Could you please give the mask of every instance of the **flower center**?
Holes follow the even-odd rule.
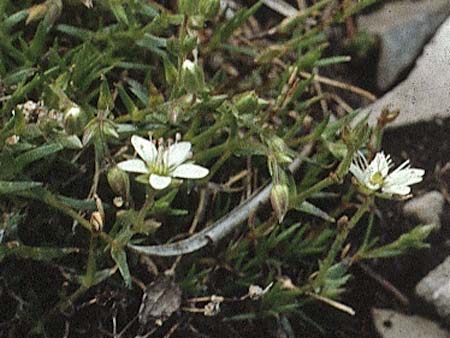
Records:
[[[376,185],[380,186],[383,185],[384,181],[384,178],[381,172],[379,171],[378,171],[370,177],[369,181],[372,185]]]

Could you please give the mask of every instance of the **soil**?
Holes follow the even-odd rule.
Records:
[[[371,261],[368,265],[372,270],[380,275],[394,286],[409,299],[410,305],[403,304],[390,292],[366,272],[358,266],[353,266],[354,279],[349,283],[348,296],[344,299],[350,299],[350,304],[357,313],[355,318],[349,318],[342,328],[342,332],[349,332],[349,326],[358,334],[350,335],[343,335],[339,337],[378,337],[373,327],[370,312],[373,307],[396,309],[401,312],[419,314],[439,322],[439,318],[429,304],[425,304],[414,295],[415,285],[431,270],[445,259],[450,254],[450,209],[447,204],[441,217],[442,228],[429,237],[430,248],[413,252],[401,257]],[[383,140],[383,149],[386,153],[390,154],[397,165],[409,158],[413,167],[425,168],[426,172],[425,180],[413,188],[413,193],[417,195],[434,190],[442,191],[449,202],[450,174],[450,137],[450,119],[403,127],[387,132]],[[401,234],[419,224],[416,220],[403,216],[402,209],[405,202],[377,201],[382,217],[377,232],[381,242],[388,243],[398,238]]]

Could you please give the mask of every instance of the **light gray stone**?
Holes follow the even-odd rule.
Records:
[[[381,46],[379,62],[377,72],[377,85],[380,89],[385,90],[393,86],[400,74],[413,64],[416,58],[420,53],[425,43],[433,34],[450,13],[450,1],[446,0],[424,0],[418,1],[403,0],[399,1],[393,1],[385,3],[380,9],[367,15],[359,16],[358,21],[358,29],[379,36]]]
[[[416,197],[412,199],[405,204],[403,208],[403,213],[408,216],[414,217],[424,224],[434,224],[439,229],[441,225],[440,220],[441,213],[442,214],[445,202],[445,197],[438,191],[432,191],[420,196]]]
[[[415,291],[418,296],[434,306],[438,314],[445,319],[447,323],[450,323],[450,257],[447,257],[447,259],[433,270],[416,285]]]
[[[400,109],[401,113],[397,119],[387,127],[397,127],[419,122],[432,120],[436,118],[443,118],[450,117],[450,19],[447,19],[441,26],[432,40],[425,48],[415,67],[404,81],[371,105],[363,110],[360,116],[370,113],[369,124],[375,124],[380,113],[384,107],[388,106],[391,110]]]
[[[392,310],[384,309],[378,309],[374,308],[372,311],[372,315],[375,326],[378,332],[382,338],[450,338],[450,333],[442,328],[437,324],[425,318],[418,316],[410,316],[399,313]]]

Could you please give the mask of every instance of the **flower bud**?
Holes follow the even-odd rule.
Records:
[[[98,233],[102,231],[104,223],[103,218],[100,212],[98,211],[94,211],[96,212],[93,212],[90,219],[90,223],[92,227],[92,231],[95,233]]]
[[[272,188],[270,198],[272,207],[278,219],[279,223],[282,222],[288,210],[289,202],[289,190],[287,184],[279,184],[275,183]]]
[[[389,107],[384,107],[379,117],[378,118],[378,125],[381,127],[383,127],[392,122],[399,116],[400,112],[400,110],[398,109],[390,111]]]
[[[258,106],[258,98],[255,92],[254,91],[250,91],[241,94],[236,97],[235,98],[235,105],[239,112],[242,113],[251,113],[257,110]]]
[[[218,13],[220,8],[220,0],[200,0],[199,5],[199,14],[204,16],[205,18],[210,20],[214,18]]]
[[[119,139],[119,135],[117,132],[117,127],[115,123],[110,120],[105,120],[101,126],[102,128],[102,132],[107,136]]]
[[[126,201],[129,194],[130,186],[129,176],[122,170],[117,167],[113,167],[108,171],[107,176],[107,180],[109,185],[114,193],[119,196],[124,197]]]
[[[267,142],[269,148],[272,155],[276,160],[277,164],[288,164],[292,162],[292,156],[288,147],[282,138],[279,137],[274,135]]]
[[[195,63],[187,59],[183,63],[181,71],[181,83],[185,90],[189,93],[196,94],[203,91],[205,84],[204,75],[202,69]]]
[[[67,133],[72,135],[81,135],[83,132],[85,126],[86,120],[84,112],[82,111],[80,107],[76,105],[73,105],[65,112],[63,120],[64,128]]]

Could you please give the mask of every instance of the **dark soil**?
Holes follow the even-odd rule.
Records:
[[[431,270],[443,261],[450,254],[450,209],[447,204],[441,217],[442,226],[440,230],[432,234],[428,241],[432,247],[428,249],[416,251],[404,256],[388,259],[381,259],[369,262],[370,268],[392,284],[408,298],[410,302],[409,306],[403,304],[394,298],[392,293],[371,277],[358,266],[353,267],[354,278],[349,285],[348,297],[351,305],[357,312],[356,318],[348,319],[342,330],[349,332],[348,325],[354,329],[355,334],[345,335],[341,337],[377,337],[372,325],[370,310],[374,307],[395,309],[401,312],[418,314],[439,321],[439,318],[430,306],[425,304],[415,296],[414,291],[415,285]],[[450,168],[445,168],[450,162],[450,119],[447,119],[400,128],[386,133],[383,140],[383,150],[392,156],[395,163],[399,166],[405,159],[410,159],[412,167],[424,168],[427,172],[424,181],[413,188],[414,195],[419,195],[434,190],[441,191],[446,197],[448,202],[450,183]],[[402,212],[402,208],[405,202],[380,201],[377,204],[383,216],[376,231],[382,243],[389,243],[418,224],[417,220],[405,217]]]

